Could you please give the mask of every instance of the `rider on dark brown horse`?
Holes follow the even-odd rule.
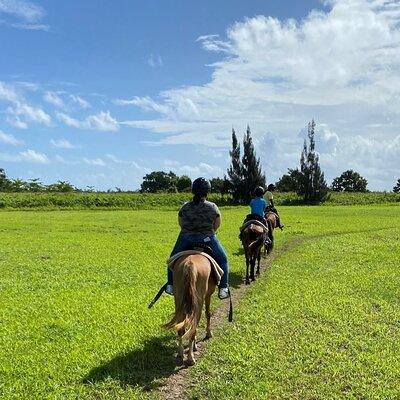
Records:
[[[251,201],[250,203],[251,213],[247,215],[245,220],[244,223],[251,220],[257,220],[261,222],[265,225],[266,225],[266,221],[264,215],[267,204],[264,198],[263,197],[265,191],[263,187],[262,186],[258,186],[253,192],[254,196]]]
[[[273,197],[273,193],[271,192],[275,191],[275,185],[273,184],[269,184],[267,190],[265,193],[265,198],[267,202],[267,205],[265,210],[265,214],[268,214],[268,212],[272,212],[276,214],[278,218],[277,219],[277,226],[282,230],[284,226],[285,225],[281,224],[280,217],[274,205]]]

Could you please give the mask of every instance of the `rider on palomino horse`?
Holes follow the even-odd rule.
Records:
[[[268,214],[268,212],[272,212],[276,214],[277,218],[277,226],[282,230],[284,226],[285,225],[281,224],[280,218],[278,213],[274,205],[273,197],[273,193],[272,193],[275,189],[275,185],[273,184],[269,184],[267,190],[265,193],[265,197],[267,201],[267,205],[265,210],[265,214]]]
[[[226,253],[215,234],[221,223],[221,214],[216,204],[206,200],[208,194],[211,188],[210,182],[204,178],[197,178],[192,185],[193,200],[185,203],[181,208],[179,212],[179,223],[181,230],[171,254],[172,256],[189,248],[194,245],[201,243],[210,247],[213,252],[213,257],[217,262],[224,272],[219,287],[219,298],[224,299],[229,298],[228,281],[228,262]],[[165,292],[169,294],[173,294],[173,272],[168,268],[168,283],[166,287]]]

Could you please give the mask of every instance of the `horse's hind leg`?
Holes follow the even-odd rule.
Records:
[[[184,354],[184,350],[182,336],[184,335],[185,331],[186,330],[182,329],[178,331],[178,359],[179,357],[182,361],[183,360]]]
[[[196,361],[193,354],[195,346],[196,332],[196,330],[190,339],[189,344],[189,346],[187,362],[188,365],[194,365]]]
[[[258,250],[257,259],[257,269],[256,274],[259,275],[260,275],[260,267],[261,251],[261,245]]]
[[[250,261],[248,256],[246,253],[246,284],[250,284],[249,271],[249,267]]]
[[[255,270],[256,256],[254,253],[251,258],[250,267],[250,279],[253,281],[255,281]]]
[[[212,337],[212,333],[210,327],[211,314],[210,309],[211,295],[207,295],[205,299],[205,306],[206,324],[206,339],[208,339]]]

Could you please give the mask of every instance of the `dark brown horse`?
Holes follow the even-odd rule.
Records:
[[[187,364],[194,365],[195,361],[193,352],[197,350],[196,343],[196,337],[197,327],[201,316],[203,305],[205,302],[206,326],[206,338],[210,338],[212,335],[210,328],[210,317],[211,319],[210,306],[211,296],[214,292],[216,286],[211,269],[210,261],[204,256],[199,254],[184,256],[176,260],[173,272],[173,288],[175,304],[175,314],[169,322],[163,326],[166,328],[178,330],[179,340],[178,355],[183,361],[184,349],[182,341],[185,337],[189,339],[189,346]]]
[[[274,229],[277,227],[278,221],[277,215],[273,212],[268,212],[265,217],[267,222],[268,230],[268,234],[269,242],[271,242],[267,245],[265,245],[265,251],[268,255],[271,252],[274,246]]]
[[[260,273],[260,267],[261,249],[265,240],[266,236],[264,229],[260,226],[256,224],[251,224],[242,230],[241,234],[241,238],[244,249],[246,261],[246,284],[250,284],[250,280],[255,281],[255,265],[257,260],[257,269],[256,274],[259,275]]]

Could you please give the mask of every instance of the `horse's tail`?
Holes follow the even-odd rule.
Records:
[[[249,247],[248,247],[250,251],[254,248],[252,247],[257,247],[262,245],[264,241],[264,235],[262,234],[260,234],[258,238],[249,244]]]
[[[196,285],[196,274],[192,260],[186,260],[183,265],[184,284],[181,303],[176,306],[175,314],[170,321],[162,326],[168,329],[174,329],[178,331],[184,328],[185,332],[183,338],[189,337],[197,330],[198,316],[198,305]]]

